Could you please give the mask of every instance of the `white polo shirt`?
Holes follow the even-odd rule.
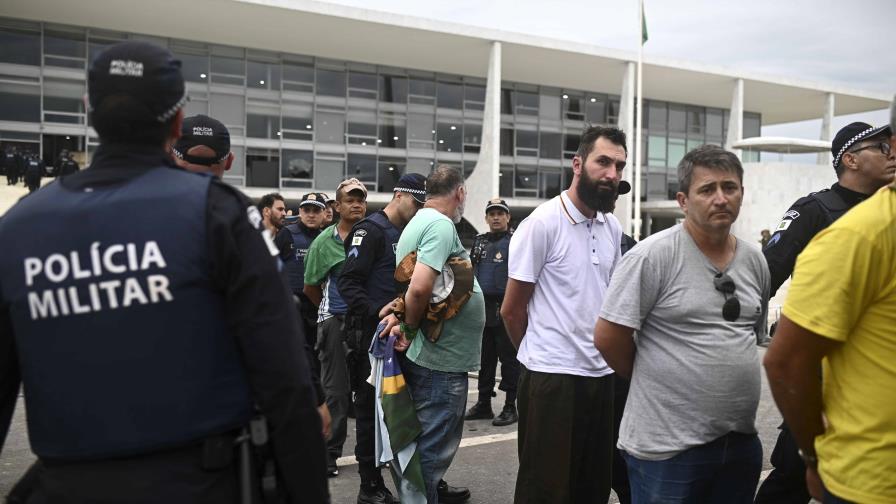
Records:
[[[613,270],[620,257],[621,225],[614,215],[598,213],[592,220],[577,210],[565,192],[538,206],[516,229],[510,242],[509,261],[509,278],[535,284],[534,292],[528,306],[528,327],[518,353],[518,361],[531,371],[598,377],[613,373],[593,344],[593,332]]]

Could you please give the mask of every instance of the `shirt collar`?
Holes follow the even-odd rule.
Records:
[[[573,225],[592,220],[592,219],[582,214],[572,202],[568,195],[568,190],[564,190],[560,195],[561,201],[561,206],[564,213],[567,218]],[[605,223],[605,218],[604,214],[600,212],[596,212],[594,220],[596,220],[601,223]]]

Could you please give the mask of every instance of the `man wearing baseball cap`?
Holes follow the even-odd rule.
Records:
[[[394,279],[395,265],[395,250],[402,230],[424,204],[426,195],[425,178],[422,174],[405,174],[399,180],[394,190],[393,198],[384,209],[373,213],[354,225],[344,243],[346,257],[338,282],[339,291],[348,307],[346,319],[347,341],[351,351],[348,363],[351,388],[354,392],[357,443],[355,450],[361,482],[357,503],[362,504],[377,504],[393,502],[393,496],[385,486],[375,458],[375,388],[365,381],[372,371],[367,351],[378,323],[381,309],[390,304],[397,294],[398,288]]]
[[[270,288],[282,284],[274,261],[258,230],[260,218],[243,195],[212,177],[187,172],[175,166],[168,151],[181,132],[186,95],[180,62],[167,50],[145,42],[131,41],[110,46],[93,61],[88,74],[91,123],[101,137],[91,167],[53,182],[12,208],[0,222],[0,240],[11,245],[0,260],[0,413],[0,436],[5,437],[21,381],[25,388],[31,446],[42,466],[30,502],[234,502],[239,500],[237,438],[259,407],[269,421],[272,451],[282,478],[280,488],[291,502],[328,502],[323,446],[308,365],[285,291]],[[50,241],[32,231],[35,217],[53,237]]]
[[[867,199],[879,189],[892,181],[896,172],[896,157],[890,148],[890,126],[876,127],[860,122],[854,122],[842,128],[832,141],[833,166],[839,181],[827,189],[811,194],[796,201],[785,214],[763,252],[766,258],[771,276],[770,296],[774,296],[779,287],[790,277],[798,256],[814,236],[829,226],[854,206]],[[797,444],[786,425],[782,423],[781,430],[771,458],[774,469],[760,487],[756,497],[756,503],[797,502],[808,502],[810,498],[805,481],[805,464],[798,454]]]
[[[218,177],[222,177],[224,172],[230,169],[233,159],[233,155],[230,149],[230,137],[228,129],[220,122],[213,118],[203,115],[198,115],[184,119],[180,137],[172,148],[176,163],[181,167],[190,171],[202,173],[210,173]]]
[[[505,426],[515,423],[518,419],[516,407],[517,383],[519,375],[519,363],[516,357],[516,351],[508,337],[499,312],[502,303],[507,281],[509,246],[513,231],[510,227],[511,210],[503,199],[493,198],[485,207],[485,219],[490,231],[477,235],[472,246],[471,257],[476,277],[483,291],[486,317],[482,340],[481,365],[478,383],[479,391],[478,401],[467,412],[465,418],[469,420],[494,418],[491,402],[494,391],[497,363],[501,361],[501,381],[498,388],[506,393],[505,404],[499,416],[491,422],[496,426]]]

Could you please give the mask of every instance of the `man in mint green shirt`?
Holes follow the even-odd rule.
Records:
[[[481,336],[485,321],[484,299],[479,286],[473,277],[472,294],[454,317],[444,320],[441,333],[435,342],[419,328],[432,298],[442,296],[446,287],[442,272],[449,260],[459,258],[469,263],[470,259],[461,243],[454,226],[462,217],[466,195],[463,174],[450,166],[439,166],[426,178],[427,202],[403,230],[397,246],[396,259],[398,263],[412,252],[417,252],[416,263],[405,298],[404,322],[392,331],[399,335],[395,348],[407,351],[402,363],[403,373],[410,390],[422,428],[417,447],[419,454],[429,502],[451,503],[469,500],[469,489],[448,486],[442,479],[457,451],[462,435],[468,388],[467,372],[478,370],[480,361]]]

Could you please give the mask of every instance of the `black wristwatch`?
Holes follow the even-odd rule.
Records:
[[[800,457],[805,465],[814,469],[816,469],[818,465],[818,459],[816,454],[808,454],[801,449],[798,452]]]

